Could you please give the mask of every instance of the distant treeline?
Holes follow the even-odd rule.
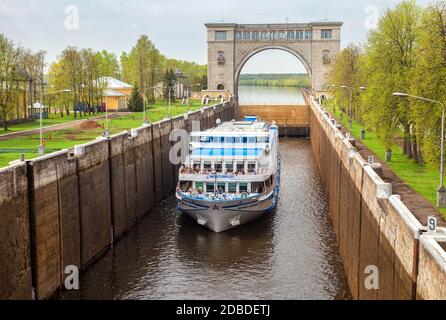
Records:
[[[265,86],[288,87],[309,87],[309,78],[307,74],[241,74],[239,84],[245,86]]]

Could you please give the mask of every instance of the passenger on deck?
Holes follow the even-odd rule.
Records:
[[[224,191],[222,187],[219,187],[218,191],[219,195],[221,195],[225,192]]]

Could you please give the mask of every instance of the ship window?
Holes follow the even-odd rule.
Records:
[[[242,140],[244,144],[248,143],[248,138],[247,137],[243,137]]]
[[[248,173],[255,173],[256,169],[256,163],[254,162],[248,162]]]
[[[220,161],[216,161],[215,164],[215,171],[218,172],[222,172],[222,162]]]
[[[204,164],[203,168],[206,170],[211,170],[212,168],[212,162],[208,161],[205,161]]]
[[[226,143],[228,143],[232,144],[234,141],[233,137],[226,137],[225,140]]]
[[[233,140],[234,143],[241,143],[241,138],[239,137],[234,137]]]
[[[227,170],[227,172],[232,173],[234,170],[233,162],[231,161],[226,161],[225,165]]]
[[[265,185],[266,183],[266,188],[267,190],[270,189],[271,185],[271,179],[267,179]]]
[[[256,143],[257,142],[257,138],[255,137],[249,137],[248,140],[249,143]]]
[[[264,192],[263,187],[263,183],[259,182],[253,182],[252,185],[251,189],[253,193],[262,193]]]
[[[242,193],[248,192],[248,184],[246,183],[240,183],[239,188],[239,192]]]
[[[224,193],[225,191],[226,184],[224,183],[218,183],[217,186],[217,191],[220,192],[220,189],[223,190]]]
[[[209,137],[201,137],[200,140],[202,142],[210,142],[211,140],[211,138]]]
[[[180,184],[180,188],[182,192],[188,192],[191,188],[192,185],[190,181],[181,181]]]
[[[200,191],[200,188],[202,192],[204,189],[204,183],[202,182],[196,182],[195,185],[196,190],[199,191]]]
[[[235,183],[228,183],[228,193],[236,193],[237,191],[237,184]]]
[[[215,187],[214,183],[206,183],[206,192],[210,193],[215,192],[214,185]]]
[[[239,161],[237,164],[237,172],[242,173],[244,172],[244,163],[242,162],[240,163]]]

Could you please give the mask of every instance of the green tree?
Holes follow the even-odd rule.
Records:
[[[415,52],[416,60],[416,64],[411,77],[411,93],[439,101],[446,104],[446,88],[444,84],[446,83],[446,2],[442,0],[428,6],[424,11],[419,28],[419,40]],[[410,99],[410,114],[413,121],[413,131],[418,143],[413,149],[418,159],[423,159],[430,167],[439,166],[440,162],[440,149],[439,147],[441,135],[441,109],[438,104],[426,103],[419,100]]]
[[[360,97],[360,87],[364,86],[363,80],[361,74],[361,67],[363,60],[363,53],[361,47],[354,45],[349,45],[348,47],[342,50],[335,60],[330,76],[330,83],[337,86],[331,89],[331,95],[335,97],[337,102],[339,103],[343,112],[349,112],[350,102],[350,91],[346,89],[341,88],[342,85],[353,89],[352,100],[352,116],[359,118],[362,120],[363,116],[360,108],[358,108]]]
[[[410,91],[410,77],[416,61],[415,50],[420,13],[420,9],[414,1],[404,1],[394,9],[388,9],[384,16],[379,21],[378,28],[369,35],[368,42],[366,47],[364,65],[367,76],[367,90],[363,96],[364,102],[368,107],[366,118],[376,131],[379,138],[386,146],[389,159],[391,154],[396,135],[401,127],[404,133],[404,153],[412,158],[411,138],[410,134],[411,122],[408,111],[410,106],[408,101],[392,96],[393,92],[399,91],[406,92]]]
[[[155,86],[160,81],[161,77],[160,71],[163,66],[163,57],[146,35],[142,35],[138,40],[135,46],[134,46],[129,54],[123,53],[121,57],[122,73],[123,81],[137,84],[141,90],[142,94],[149,98],[150,103],[155,103]]]
[[[3,123],[3,127],[5,131],[8,129],[7,122],[10,115],[15,106],[14,96],[14,92],[18,87],[18,83],[15,79],[17,75],[17,69],[20,53],[20,48],[17,48],[12,41],[7,38],[2,34],[0,34],[0,119]]]
[[[171,69],[167,70],[163,78],[163,94],[165,99],[168,101],[169,97],[172,102],[175,101],[175,87],[177,82],[176,81],[176,76],[173,70]]]
[[[143,111],[144,106],[143,104],[143,100],[141,92],[137,84],[135,84],[132,91],[131,96],[129,100],[128,106],[130,111],[135,112],[139,112]]]

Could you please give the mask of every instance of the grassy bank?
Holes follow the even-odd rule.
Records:
[[[404,155],[402,148],[395,143],[392,148],[392,161],[386,163],[395,173],[402,180],[413,189],[429,201],[436,207],[436,191],[439,185],[440,174],[439,170],[431,169],[423,165],[416,162]],[[361,141],[364,145],[378,156],[381,160],[385,158],[386,147],[379,140],[376,134],[366,128],[366,138],[363,140],[360,139],[362,126],[358,121],[353,121],[350,131],[353,136],[359,141]],[[342,119],[342,124],[348,128],[348,115],[344,113]],[[339,122],[340,117],[340,112],[338,107],[335,114],[335,116]],[[446,217],[446,209],[439,209],[445,219]],[[330,111],[333,112],[332,108]]]
[[[307,74],[242,74],[240,76],[239,85],[246,86],[264,86],[287,87],[309,87],[309,78]]]
[[[102,135],[105,125],[105,120],[92,121],[87,125],[83,125],[72,128],[50,132],[44,134],[45,146],[48,149],[64,149],[73,147],[73,146],[91,141]],[[18,138],[0,142],[0,167],[5,167],[12,161],[19,159],[21,153],[24,153],[26,158],[29,159],[39,156],[37,152],[40,138],[38,134],[30,136]],[[140,112],[109,120],[109,129],[111,134],[115,134],[127,130],[141,126],[143,122],[143,113]],[[150,107],[147,113],[148,120],[153,123],[168,117],[168,107],[164,104],[160,103],[155,106]],[[189,111],[189,106],[183,106],[177,103],[172,106],[171,115],[175,116],[183,114]],[[201,108],[200,102],[193,102],[190,110],[196,110]],[[19,151],[11,153],[1,153],[1,150],[10,150],[13,149],[23,149]],[[35,149],[31,152],[23,152],[27,149]]]
[[[71,112],[68,116],[64,113],[63,117],[58,113],[56,114],[52,113],[48,115],[48,119],[43,119],[42,123],[44,127],[61,124],[78,120],[85,119],[90,119],[102,116],[106,113],[102,113],[93,115],[86,115],[81,118],[78,113],[76,119],[74,116],[74,112]],[[36,129],[40,127],[40,120],[36,119],[35,121],[31,122],[15,124],[8,125],[7,131],[0,127],[0,135],[18,132],[28,130]]]

